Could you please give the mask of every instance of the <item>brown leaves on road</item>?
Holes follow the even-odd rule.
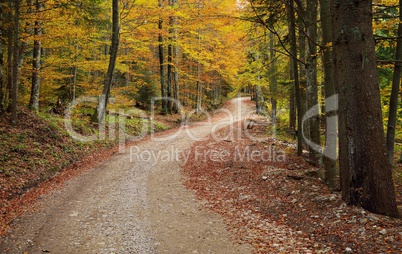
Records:
[[[249,138],[233,139],[224,138],[220,141],[212,140],[195,143],[189,159],[183,167],[186,187],[194,191],[199,199],[204,200],[208,208],[222,215],[229,228],[237,237],[238,241],[253,244],[256,253],[395,253],[399,253],[402,248],[402,225],[401,221],[370,213],[360,208],[347,206],[340,198],[339,193],[332,193],[318,176],[317,170],[300,157],[295,156],[294,145],[269,137],[264,137],[268,126],[259,126],[252,129],[235,128],[233,137],[246,137],[243,132],[250,131],[258,140]],[[227,128],[213,134],[224,136],[229,132]]]

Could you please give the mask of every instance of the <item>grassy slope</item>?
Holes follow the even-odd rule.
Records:
[[[95,152],[102,150],[109,149],[115,145],[116,141],[102,141],[84,142],[74,141],[68,134],[64,126],[64,120],[60,117],[47,114],[41,114],[38,116],[23,108],[19,114],[18,126],[9,125],[9,115],[3,115],[0,119],[0,214],[6,213],[6,202],[21,195],[31,188],[48,179],[67,168],[69,165],[80,162],[85,157]],[[88,122],[81,119],[75,126],[77,131],[79,130],[87,135],[91,132],[96,133],[95,128]],[[126,122],[126,128],[129,132],[134,133],[138,129],[140,121],[137,119],[131,119]],[[169,128],[165,124],[159,123],[155,123],[156,131]]]

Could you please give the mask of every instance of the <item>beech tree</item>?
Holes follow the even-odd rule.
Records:
[[[317,30],[318,2],[315,0],[307,0],[307,6],[306,10],[307,22],[306,28],[308,41],[306,61],[306,95],[307,109],[311,109],[318,104],[318,94],[317,71]],[[320,139],[320,126],[319,115],[316,115],[307,120],[308,126],[308,131],[307,136],[314,144],[319,145],[321,144]],[[319,155],[312,146],[309,146],[309,151],[310,155],[313,160],[317,160]]]
[[[334,69],[332,53],[332,29],[330,7],[330,0],[320,0],[320,9],[321,19],[323,52],[324,82],[324,88],[325,98],[328,99],[335,94],[334,75]],[[339,188],[337,181],[336,162],[337,127],[337,122],[331,122],[332,117],[336,115],[336,111],[330,111],[326,102],[326,109],[325,114],[326,118],[325,125],[326,123],[325,134],[325,143],[324,154],[327,155],[323,157],[324,171],[325,171],[324,176],[325,181],[331,189],[335,189]]]
[[[113,80],[113,74],[115,69],[118,49],[119,43],[119,33],[120,29],[119,24],[119,0],[112,0],[112,34],[110,54],[108,69],[105,77],[103,90],[99,100],[98,106],[96,112],[95,110],[95,115],[98,122],[100,125],[104,121],[106,110],[110,94],[110,92]]]
[[[7,31],[7,78],[6,91],[4,101],[4,108],[6,108],[8,112],[11,112],[11,104],[13,88],[13,51],[14,53],[13,38],[14,35],[13,30],[13,24],[12,26],[13,20],[13,5],[11,0],[7,0],[7,2],[8,12],[6,12],[5,19],[6,20],[8,24]]]
[[[197,69],[196,90],[196,111],[197,113],[201,111],[202,110],[203,98],[203,89],[201,77],[201,73],[202,69],[201,66],[200,59],[197,59]],[[200,27],[197,27],[197,36],[198,48],[197,57],[200,58],[201,42],[201,31]],[[197,16],[198,20],[201,20],[201,16],[202,0],[198,0],[197,5]]]
[[[294,84],[295,97],[296,101],[297,119],[297,153],[300,157],[302,154],[302,144],[303,140],[302,135],[302,126],[301,128],[302,120],[302,106],[300,86],[299,79],[299,74],[297,56],[297,52],[296,29],[296,25],[295,10],[294,1],[290,0],[289,9],[289,13],[290,23],[289,27],[290,33],[290,39],[292,59],[292,65]]]
[[[30,98],[29,107],[34,111],[39,111],[39,102],[40,80],[40,74],[39,76],[41,65],[41,41],[40,37],[42,34],[42,22],[39,18],[39,16],[42,11],[42,4],[39,0],[35,0],[36,12],[37,17],[35,21],[34,30],[34,45],[33,49],[32,72],[32,81],[31,94]]]
[[[394,217],[398,217],[398,210],[396,205],[391,166],[387,157],[382,119],[374,43],[372,23],[372,12],[371,1],[331,0],[332,11],[334,54],[335,58],[334,67],[334,75],[339,97],[339,143],[340,147],[339,158],[342,198],[350,205],[360,205],[369,211]]]
[[[395,139],[395,131],[397,119],[398,100],[398,96],[400,84],[401,75],[402,71],[402,14],[402,1],[399,1],[399,21],[397,35],[397,40],[395,56],[395,63],[393,76],[392,83],[392,88],[390,100],[387,129],[387,143],[388,158],[390,163],[393,164],[394,153]]]
[[[178,60],[178,41],[177,22],[177,18],[174,14],[169,17],[169,33],[168,56],[168,71],[167,75],[168,81],[167,89],[168,91],[167,96],[176,100],[179,100],[179,83]],[[169,101],[169,111],[172,112],[172,111],[177,112],[178,109],[176,103]],[[169,0],[169,5],[172,9],[174,12],[177,7],[177,0]]]
[[[158,27],[159,31],[158,38],[158,48],[159,64],[160,76],[160,80],[161,88],[160,86],[162,101],[162,112],[165,113],[167,112],[167,100],[164,98],[167,96],[166,87],[165,70],[164,49],[163,42],[164,44],[163,33],[163,18],[159,16],[158,23]],[[162,9],[163,7],[163,0],[158,0],[158,7]]]
[[[270,64],[269,62],[270,68],[269,67],[270,83],[271,103],[271,116],[273,125],[275,126],[277,121],[276,122],[277,114],[277,96],[278,88],[276,70],[276,58],[274,46],[274,36],[272,32],[270,32],[269,35],[269,56]]]
[[[20,57],[20,46],[19,48],[20,35],[19,31],[20,27],[20,15],[21,1],[19,0],[14,1],[14,8],[13,41],[13,45],[12,50],[13,48],[12,61],[12,86],[11,90],[12,92],[10,108],[11,108],[11,121],[13,125],[17,124],[18,97],[18,85],[20,73],[19,67],[20,67],[19,63]]]

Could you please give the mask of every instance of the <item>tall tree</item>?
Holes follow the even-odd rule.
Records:
[[[179,97],[180,92],[179,79],[179,54],[178,37],[177,18],[175,14],[172,18],[173,32],[173,37],[174,41],[173,48],[174,62],[173,60],[174,65],[173,82],[174,86],[173,87],[174,92],[173,93],[173,97],[175,100],[175,102],[173,106],[173,111],[177,113],[178,107],[179,106],[175,103],[179,103],[180,98]],[[173,8],[177,8],[178,5],[177,0],[171,0]]]
[[[112,33],[111,46],[109,54],[110,54],[108,69],[105,78],[104,83],[104,87],[101,95],[99,99],[97,110],[95,112],[96,119],[99,124],[103,123],[110,94],[110,92],[113,80],[113,76],[116,64],[117,55],[119,44],[119,33],[120,29],[119,22],[119,0],[112,0]]]
[[[173,24],[172,17],[169,17],[169,32],[168,41],[167,62],[168,62],[167,69],[167,97],[170,99],[172,98],[173,90],[173,81],[174,83],[173,76],[174,69],[173,62],[173,41],[172,43],[173,37],[172,39],[173,33],[173,27],[172,29]],[[170,100],[168,102],[168,109],[169,113],[171,113],[172,107],[172,101]],[[169,5],[171,5],[172,0],[169,0]]]
[[[19,61],[20,57],[19,44],[20,36],[19,32],[20,26],[20,9],[21,1],[19,0],[14,1],[14,13],[13,36],[13,71],[12,75],[13,75],[12,89],[11,112],[11,123],[15,125],[17,122],[18,99],[18,95],[19,77],[20,73],[19,72]]]
[[[295,87],[294,85],[289,87],[289,129],[292,131],[296,131],[296,114],[296,108],[295,103],[296,105],[295,94]],[[289,72],[290,80],[294,80],[293,60],[292,57],[289,57]]]
[[[13,95],[13,72],[14,74],[13,67],[14,69],[13,60],[14,50],[16,50],[13,45],[14,39],[13,40],[14,34],[13,25],[13,1],[11,0],[7,0],[8,7],[9,11],[7,12],[6,19],[8,24],[7,33],[7,81],[4,107],[7,108],[7,112],[11,112],[11,107],[12,103],[11,103]]]
[[[177,17],[173,13],[169,18],[169,33],[168,56],[168,68],[167,73],[168,71],[167,77],[168,75],[167,96],[170,98],[177,100],[179,99],[179,86],[178,57],[178,46]],[[171,11],[175,11],[177,7],[177,0],[169,0],[169,6],[171,7]],[[169,111],[177,111],[177,106],[175,102],[171,101],[169,104]]]
[[[301,125],[302,123],[302,109],[301,96],[299,79],[298,62],[296,58],[297,56],[297,52],[296,29],[296,22],[295,13],[294,0],[290,0],[289,3],[290,27],[289,26],[290,32],[291,54],[293,55],[292,60],[292,66],[294,82],[295,96],[296,101],[297,117],[297,153],[300,157],[302,154],[302,144],[303,146],[302,129]]]
[[[395,136],[395,129],[397,120],[398,98],[402,68],[402,1],[400,0],[399,3],[399,19],[397,35],[397,41],[395,57],[395,63],[393,76],[392,83],[392,89],[390,99],[389,113],[388,117],[387,132],[387,137],[386,142],[388,154],[388,159],[391,164],[393,164]]]
[[[307,22],[306,27],[308,42],[307,50],[306,67],[306,89],[307,87],[306,94],[307,109],[311,109],[318,104],[318,95],[317,72],[317,30],[318,2],[315,0],[307,0],[307,6],[306,10]],[[320,138],[320,130],[319,115],[314,116],[307,120],[308,122],[308,136],[313,143],[320,146],[321,145]],[[309,149],[310,154],[313,160],[316,160],[319,155],[316,149],[310,146]]]
[[[166,113],[167,111],[167,104],[166,95],[167,97],[166,86],[165,69],[164,50],[163,41],[164,43],[163,34],[163,18],[159,16],[158,25],[159,32],[158,37],[158,47],[159,65],[161,90],[162,104],[162,113]],[[158,3],[159,8],[163,9],[163,0],[159,0]]]
[[[76,97],[77,78],[78,74],[78,66],[77,66],[79,50],[78,42],[76,40],[74,47],[75,47],[74,58],[74,64],[71,69],[72,77],[71,76],[70,87],[70,102],[73,103]],[[78,38],[77,39],[78,41]]]
[[[332,28],[330,8],[330,0],[320,0],[320,10],[322,33],[322,37],[324,48],[323,56],[324,74],[324,87],[326,102],[326,109],[325,116],[326,114],[325,143],[323,162],[324,166],[324,180],[331,189],[335,189],[339,188],[337,181],[336,163],[337,131],[337,124],[334,110],[331,111],[329,107],[329,98],[335,94],[334,75],[334,68],[332,54]]]
[[[20,70],[23,65],[25,57],[25,53],[28,42],[28,36],[21,42],[20,30],[21,26],[20,24],[21,14],[21,0],[8,0],[9,11],[7,18],[9,22],[8,37],[8,54],[7,58],[8,64],[8,72],[7,70],[8,78],[7,83],[8,97],[7,102],[8,104],[7,111],[11,113],[12,117],[11,120],[14,125],[17,121],[18,99],[18,95],[20,74]],[[26,5],[28,9],[27,13],[30,14],[31,10],[32,0],[27,0]],[[26,23],[25,31],[25,35],[30,35],[29,22]]]
[[[269,34],[269,55],[270,63],[269,61],[270,66],[269,71],[270,89],[271,97],[271,105],[272,111],[271,116],[273,125],[275,126],[276,125],[277,103],[277,97],[276,99],[278,89],[276,71],[276,58],[274,46],[274,35],[271,31]]]
[[[40,84],[40,80],[41,56],[41,40],[40,36],[42,35],[42,20],[41,22],[40,17],[42,10],[42,4],[40,0],[36,0],[35,4],[36,8],[36,18],[34,28],[34,45],[33,49],[32,72],[32,79],[31,94],[30,98],[29,107],[34,111],[39,111],[39,98]]]
[[[340,150],[339,157],[342,197],[349,205],[360,205],[367,210],[377,213],[397,217],[398,213],[395,198],[391,167],[386,154],[386,150],[380,100],[372,24],[372,16],[371,1],[339,0],[331,1],[333,20],[333,33],[335,64],[334,74],[339,97],[339,142]]]
[[[297,36],[297,51],[299,55],[298,59],[299,73],[299,81],[300,109],[297,113],[303,118],[307,110],[307,93],[306,95],[307,87],[307,70],[306,66],[307,46],[306,39],[307,41],[306,24],[307,26],[306,9],[306,0],[302,0],[298,1],[294,0],[295,7],[296,22],[295,26],[298,31]],[[302,119],[301,121],[300,123],[302,130],[301,136],[303,145],[306,145],[304,137],[305,135],[309,140],[310,136],[310,129],[308,124],[303,125]]]
[[[197,63],[197,73],[196,90],[197,88],[196,97],[196,111],[197,113],[201,111],[202,110],[203,96],[203,92],[201,76],[201,65],[200,61],[201,41],[201,30],[198,26],[197,31],[198,50],[197,52],[198,56]],[[199,22],[201,20],[201,16],[202,0],[198,0],[197,7],[198,14],[197,14]]]
[[[256,74],[256,78],[255,82],[258,83],[254,85],[255,96],[256,108],[256,113],[259,114],[264,114],[265,110],[264,109],[264,98],[263,93],[261,87],[261,83],[262,77],[261,73],[263,57],[260,57],[261,51],[263,50],[259,49],[258,50],[254,55],[253,58],[256,64],[255,69]]]
[[[201,111],[202,110],[203,96],[203,92],[201,76],[201,65],[198,61],[197,63],[197,73],[196,90],[197,88],[196,95],[196,111],[197,113]]]

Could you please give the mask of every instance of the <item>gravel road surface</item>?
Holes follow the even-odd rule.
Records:
[[[195,140],[208,136],[212,131],[241,120],[251,111],[244,98],[238,98],[231,101],[225,109],[208,122],[190,124],[177,129],[171,130],[127,147],[126,152],[115,155],[100,165],[84,172],[76,178],[68,181],[64,187],[41,199],[37,210],[15,220],[10,234],[0,240],[0,253],[130,253],[251,253],[251,246],[235,243],[235,239],[226,229],[221,217],[208,211],[195,198],[193,193],[184,188],[179,164],[185,162],[187,150]]]

